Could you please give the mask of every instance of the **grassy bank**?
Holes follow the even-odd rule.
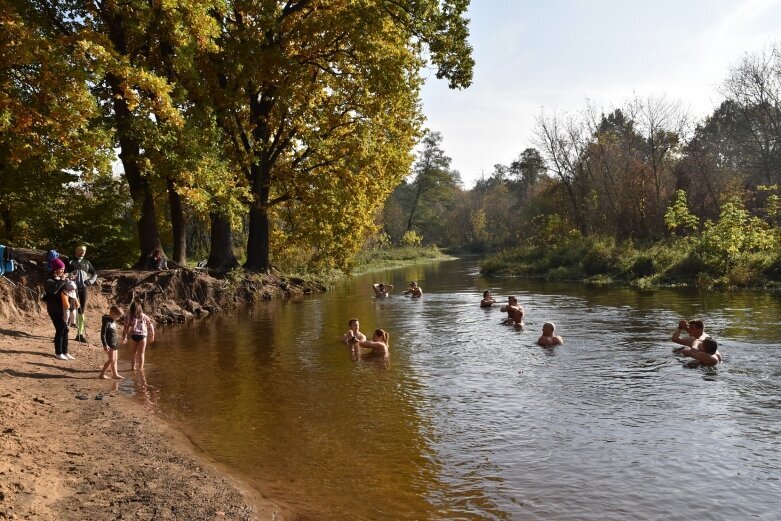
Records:
[[[598,283],[627,283],[640,287],[649,287],[679,285],[694,285],[706,288],[729,288],[744,287],[781,289],[781,254],[777,252],[730,252],[723,248],[716,250],[706,247],[701,240],[680,238],[667,239],[648,246],[638,247],[630,241],[619,243],[609,238],[591,238],[575,236],[556,244],[542,246],[525,246],[496,253],[481,262],[481,273],[486,275],[539,277],[549,280],[568,280]]]
[[[383,249],[373,249],[362,252],[355,258],[355,265],[351,275],[358,275],[375,271],[398,268],[412,265],[444,260],[450,260],[455,258],[444,253],[435,246],[408,246]]]

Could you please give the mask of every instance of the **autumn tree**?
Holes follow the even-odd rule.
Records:
[[[89,0],[66,0],[58,2],[33,0],[17,3],[26,20],[38,22],[42,30],[52,38],[71,42],[78,54],[85,57],[82,74],[73,78],[79,85],[88,85],[113,132],[114,140],[135,207],[140,245],[139,265],[147,253],[160,243],[155,194],[165,190],[166,184],[175,190],[175,183],[170,176],[158,176],[164,165],[154,165],[160,145],[171,141],[167,134],[181,128],[184,120],[181,109],[186,103],[178,76],[191,68],[192,57],[209,48],[217,27],[211,14],[222,6],[219,1],[177,0],[163,3],[132,0],[125,2],[96,2]],[[174,197],[171,201],[176,214],[177,201]]]
[[[265,271],[271,267],[272,239],[278,245],[310,244],[313,260],[344,266],[361,242],[352,240],[346,248],[335,239],[351,235],[363,236],[373,229],[373,212],[364,211],[382,201],[408,172],[411,150],[420,127],[418,96],[421,81],[418,72],[428,58],[438,67],[436,76],[448,79],[452,87],[466,87],[471,81],[472,62],[464,13],[469,2],[462,0],[410,2],[377,0],[365,2],[299,0],[281,1],[232,1],[228,10],[215,16],[221,28],[220,49],[204,65],[203,77],[211,83],[218,123],[226,134],[230,157],[241,168],[251,192],[246,268]]]
[[[45,232],[52,225],[61,226],[64,213],[59,212],[68,184],[80,180],[75,172],[94,174],[110,172],[110,147],[109,134],[99,123],[100,109],[89,91],[85,69],[87,62],[76,41],[49,29],[37,19],[28,17],[23,5],[3,1],[0,13],[0,177],[0,219],[4,240],[13,244],[31,246],[45,239]]]

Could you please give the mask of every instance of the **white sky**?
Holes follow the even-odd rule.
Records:
[[[472,87],[462,91],[448,90],[446,81],[436,79],[432,71],[422,94],[423,110],[427,118],[426,128],[443,133],[443,151],[453,159],[451,166],[461,173],[465,186],[470,188],[483,172],[487,178],[496,163],[508,164],[533,143],[534,122],[541,110],[562,112],[584,110],[588,98],[597,106],[612,110],[633,96],[664,95],[670,100],[679,100],[697,121],[712,111],[722,100],[719,89],[729,70],[745,53],[756,52],[781,37],[781,0],[655,0],[647,3],[634,0],[473,0],[469,13],[471,38],[476,63]]]

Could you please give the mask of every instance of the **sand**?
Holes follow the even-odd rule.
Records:
[[[54,329],[47,317],[40,315],[0,319],[0,519],[77,520],[146,519],[150,520],[253,519],[294,519],[293,515],[280,504],[262,496],[257,490],[201,454],[185,437],[139,401],[119,393],[115,381],[96,378],[106,358],[100,345],[76,343],[71,334],[70,351],[78,359],[66,362],[54,358],[52,340]],[[120,362],[120,373],[132,378],[127,362]],[[88,330],[88,338],[99,339],[98,330]]]

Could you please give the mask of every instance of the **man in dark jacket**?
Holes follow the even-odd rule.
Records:
[[[86,249],[86,245],[78,245],[75,250],[75,257],[71,259],[68,265],[68,272],[73,274],[77,289],[79,302],[79,306],[76,324],[77,326],[77,333],[76,340],[82,342],[87,342],[84,333],[85,329],[84,320],[84,312],[86,308],[87,296],[87,286],[94,284],[97,278],[97,273],[91,262],[85,259]]]

